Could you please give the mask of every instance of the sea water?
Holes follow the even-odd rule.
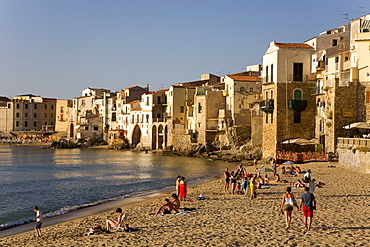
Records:
[[[218,174],[222,174],[224,168],[227,163],[208,159],[185,157],[157,156],[142,152],[124,151],[101,149],[42,149],[37,147],[23,146],[0,146],[0,230],[30,222],[35,215],[31,208],[36,205],[40,207],[46,217],[50,217],[67,213],[71,211],[109,201],[137,195],[143,192],[148,192],[174,185],[177,175],[185,176],[187,181],[205,178]]]

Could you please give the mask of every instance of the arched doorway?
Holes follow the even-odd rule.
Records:
[[[152,129],[152,148],[153,150],[157,149],[157,127],[154,125]]]
[[[162,125],[159,125],[158,130],[158,149],[162,149],[163,147],[164,134],[163,127]]]
[[[136,125],[133,131],[132,138],[132,143],[133,147],[136,147],[138,143],[139,145],[141,138],[141,131],[139,126],[137,125]]]

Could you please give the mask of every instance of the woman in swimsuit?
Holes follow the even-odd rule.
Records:
[[[225,179],[224,190],[226,192],[228,192],[229,188],[230,178],[230,174],[227,167],[225,168],[224,177],[225,178],[224,181]]]
[[[280,211],[282,213],[284,210],[286,224],[286,228],[284,229],[288,230],[290,227],[293,209],[293,205],[294,206],[299,210],[299,208],[294,198],[294,196],[295,195],[291,194],[291,187],[287,187],[286,191],[287,192],[283,194]]]

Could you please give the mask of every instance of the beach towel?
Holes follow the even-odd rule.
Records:
[[[177,215],[191,213],[186,211],[182,211],[180,212],[168,214],[158,213],[158,215],[163,215],[161,216],[168,215]]]

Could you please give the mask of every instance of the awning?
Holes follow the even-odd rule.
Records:
[[[370,29],[370,20],[363,20],[361,27],[361,29]]]
[[[306,145],[312,145],[316,144],[315,142],[304,138],[296,138],[294,139],[290,139],[283,142],[281,143],[285,144],[289,144]]]
[[[352,123],[343,127],[345,129],[370,129],[370,124],[369,124],[365,122],[354,122],[356,123]]]

